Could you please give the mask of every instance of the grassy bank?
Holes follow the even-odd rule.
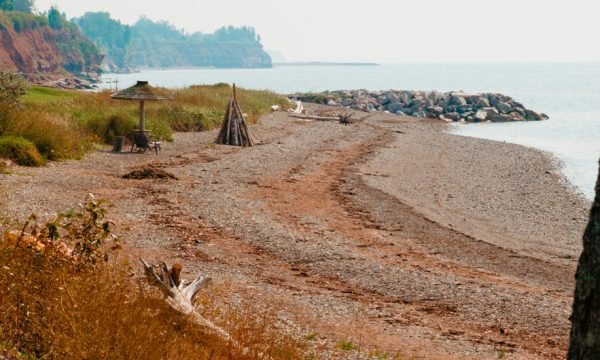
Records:
[[[138,126],[139,112],[139,103],[134,101],[114,100],[110,98],[111,92],[105,91],[96,93],[53,89],[40,87],[31,87],[23,98],[21,107],[6,107],[0,113],[0,139],[5,136],[16,137],[28,142],[27,146],[33,144],[38,153],[30,154],[29,158],[41,158],[41,162],[25,163],[0,147],[0,157],[8,157],[24,165],[39,165],[49,160],[79,159],[94,148],[94,144],[111,144],[115,136],[125,135]],[[220,126],[225,109],[231,95],[231,87],[225,83],[208,86],[196,86],[180,89],[158,89],[174,100],[161,102],[149,102],[146,106],[146,126],[163,141],[173,141],[173,131],[205,131]],[[272,105],[286,106],[286,100],[281,96],[271,92],[237,89],[238,100],[250,123],[255,123],[261,115],[267,113]]]

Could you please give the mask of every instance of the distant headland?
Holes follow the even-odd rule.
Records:
[[[325,62],[316,61],[312,62],[277,62],[273,63],[273,66],[379,66],[379,63],[363,62]]]

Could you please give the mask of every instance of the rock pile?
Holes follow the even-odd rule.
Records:
[[[99,82],[99,77],[95,73],[95,77],[62,77],[58,75],[48,74],[36,74],[36,76],[24,76],[31,84],[55,88],[66,89],[93,90],[98,89],[97,83]]]
[[[381,111],[424,118],[436,118],[448,121],[457,121],[478,122],[489,121],[496,122],[519,121],[534,121],[548,119],[547,115],[528,109],[522,104],[505,95],[494,93],[470,94],[459,92],[449,92],[443,93],[435,91],[428,92],[424,91],[395,90],[381,91],[353,90],[342,90],[317,93],[294,94],[289,96],[306,102],[310,102],[365,111]]]

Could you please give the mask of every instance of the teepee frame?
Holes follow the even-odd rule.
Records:
[[[254,141],[250,133],[242,112],[238,104],[236,96],[236,88],[234,83],[233,86],[233,94],[230,100],[226,111],[221,129],[215,142],[219,144],[239,146],[254,146]]]

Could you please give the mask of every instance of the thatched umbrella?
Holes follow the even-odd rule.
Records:
[[[126,89],[122,90],[115,94],[111,96],[113,99],[132,100],[140,100],[140,121],[139,130],[144,132],[145,120],[145,115],[144,102],[147,101],[170,100],[170,98],[159,95],[156,94],[156,90],[148,84],[148,81],[137,81],[136,85],[130,87]]]

